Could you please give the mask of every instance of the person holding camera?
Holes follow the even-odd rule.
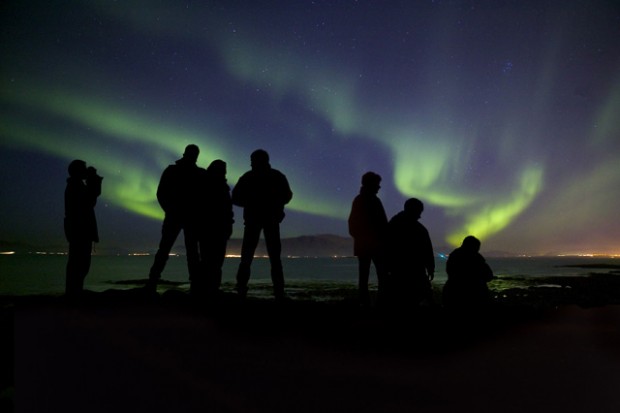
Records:
[[[103,178],[98,175],[94,167],[88,167],[83,160],[74,160],[69,164],[68,171],[69,175],[65,192],[65,206],[64,229],[66,238],[69,243],[69,250],[66,271],[66,296],[71,299],[79,298],[83,290],[84,280],[89,271],[91,262],[91,253],[94,242],[99,242],[98,230],[94,208],[98,197],[101,193],[102,182]]]

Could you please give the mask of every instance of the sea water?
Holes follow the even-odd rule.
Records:
[[[62,294],[64,290],[67,255],[41,254],[14,254],[12,255],[0,255],[0,295],[21,295]],[[595,269],[576,267],[597,264],[619,265],[619,259],[595,257],[518,257],[514,258],[487,258],[496,276],[503,278],[519,277],[572,276],[586,275],[593,272],[608,273],[609,269]],[[341,285],[355,286],[357,282],[357,261],[355,257],[338,257],[296,258],[284,257],[283,262],[285,277],[288,285],[294,284],[296,288]],[[85,288],[92,291],[103,291],[114,288],[119,289],[135,288],[146,281],[154,256],[112,255],[93,255],[90,271],[85,281]],[[171,256],[161,277],[182,291],[190,287],[185,256]],[[269,283],[270,279],[269,259],[257,256],[253,261],[251,283]],[[234,285],[235,274],[239,263],[239,257],[226,258],[223,269],[223,285]],[[442,285],[448,279],[445,270],[445,258],[437,257],[434,285]],[[375,269],[371,269],[371,284],[376,281]]]

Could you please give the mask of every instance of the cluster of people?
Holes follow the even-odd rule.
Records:
[[[281,260],[280,224],[284,218],[284,206],[291,200],[293,195],[285,175],[270,166],[268,153],[260,148],[251,154],[251,169],[240,178],[232,193],[226,179],[227,163],[221,160],[215,160],[205,169],[196,165],[200,151],[198,146],[191,144],[186,147],[182,157],[163,171],[157,190],[157,199],[165,214],[159,246],[145,286],[146,291],[155,291],[173,246],[182,230],[184,238],[190,282],[190,294],[199,297],[214,297],[218,294],[222,279],[222,267],[225,257],[227,244],[232,232],[234,220],[233,204],[242,207],[244,211],[244,235],[236,288],[242,298],[247,294],[251,266],[261,233],[263,231],[271,266],[271,273],[275,297],[279,300],[284,298],[284,278]],[[69,256],[66,274],[67,284],[66,293],[69,298],[78,297],[83,288],[83,281],[89,270],[92,244],[98,240],[94,207],[101,192],[101,177],[89,179],[85,161],[75,160],[69,167],[69,177],[65,195],[65,231],[69,246]]]
[[[434,252],[428,230],[419,221],[425,205],[417,198],[408,199],[404,205],[404,209],[389,220],[378,196],[382,177],[374,172],[367,172],[362,177],[360,192],[353,201],[348,221],[349,232],[354,240],[354,253],[358,258],[359,272],[359,297],[361,306],[369,306],[371,301],[368,286],[371,263],[375,266],[378,285],[378,304],[386,308],[415,307],[425,302],[430,303],[434,300],[431,282],[434,278],[435,270]],[[462,246],[454,250],[449,256],[446,269],[448,280],[444,286],[442,302],[446,307],[457,308],[476,308],[486,306],[490,300],[490,294],[486,283],[494,277],[492,271],[479,251],[481,242],[471,235],[464,239]]]
[[[165,214],[159,246],[149,273],[149,280],[145,288],[154,291],[164,269],[173,246],[179,234],[183,231],[191,289],[191,294],[196,295],[214,294],[219,288],[221,281],[221,267],[223,263],[228,239],[232,233],[233,215],[230,191],[226,178],[226,163],[221,160],[214,160],[206,170],[197,166],[199,148],[195,145],[188,145],[182,157],[163,171],[157,190],[157,199]]]
[[[154,291],[166,263],[172,247],[182,229],[184,234],[188,267],[190,276],[190,295],[213,297],[218,294],[222,278],[222,269],[228,240],[232,234],[233,218],[233,204],[244,208],[244,234],[240,263],[237,275],[237,292],[243,298],[247,293],[251,265],[261,232],[263,232],[271,265],[271,275],[276,299],[284,299],[284,279],[281,260],[280,224],[284,217],[284,206],[292,199],[292,191],[284,174],[270,166],[268,153],[260,148],[251,154],[251,169],[241,177],[231,194],[226,178],[226,163],[221,160],[213,161],[205,171],[196,165],[200,149],[195,145],[187,145],[182,159],[166,168],[161,178],[157,193],[158,200],[165,213],[160,244],[150,271],[146,288]]]
[[[234,220],[233,204],[243,208],[244,230],[240,261],[236,278],[236,291],[243,299],[247,294],[252,262],[260,237],[263,232],[271,267],[271,276],[276,300],[285,299],[284,278],[281,257],[280,224],[285,217],[284,209],[293,196],[286,175],[271,167],[268,153],[260,148],[251,154],[251,170],[242,175],[231,192],[226,178],[227,163],[216,159],[205,169],[198,166],[199,148],[192,144],[186,147],[182,157],[163,171],[157,190],[157,200],[165,213],[160,241],[145,289],[154,293],[177,237],[183,231],[190,282],[190,294],[197,297],[214,298],[219,293],[227,244],[232,233]],[[433,300],[432,282],[435,271],[434,251],[428,230],[419,221],[425,205],[415,197],[406,201],[403,210],[389,220],[378,196],[382,176],[372,172],[363,174],[360,192],[353,201],[348,223],[359,265],[359,297],[361,306],[371,306],[369,287],[370,268],[374,263],[378,282],[378,304],[387,307],[417,306],[424,302]],[[66,295],[74,299],[82,292],[84,280],[89,270],[92,244],[99,241],[94,208],[101,191],[102,179],[93,167],[88,167],[84,161],[76,160],[69,165],[69,176],[65,193],[65,233],[70,246],[66,274]],[[448,307],[470,307],[486,305],[491,298],[486,284],[494,275],[479,252],[480,240],[468,235],[461,246],[451,253],[447,263],[448,280],[444,286],[443,303]]]

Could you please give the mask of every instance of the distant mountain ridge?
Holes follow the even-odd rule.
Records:
[[[347,256],[353,256],[353,239],[331,234],[321,234],[319,235],[309,235],[282,239],[282,256],[318,257]],[[262,255],[266,255],[267,252],[262,239],[259,247]],[[241,245],[239,242],[239,251]],[[231,249],[229,247],[229,255]],[[256,252],[259,253],[259,248]]]

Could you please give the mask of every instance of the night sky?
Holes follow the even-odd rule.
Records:
[[[272,166],[286,174],[295,194],[282,227],[283,236],[329,233],[347,235],[346,220],[362,174],[371,169],[384,177],[380,196],[389,217],[398,213],[407,197],[419,197],[427,206],[422,218],[436,246],[457,244],[470,233],[483,239],[483,250],[504,250],[519,253],[620,253],[620,4],[616,1],[585,0],[531,1],[424,0],[414,1],[31,1],[2,1],[0,21],[0,240],[62,246],[63,195],[69,161],[79,158],[96,167],[104,179],[103,193],[96,208],[103,247],[155,249],[163,214],[154,195],[163,168],[180,157],[186,144],[195,143],[202,149],[198,164],[205,167],[217,157],[227,161],[231,187],[249,167],[249,154],[259,147],[270,152]],[[236,209],[235,238],[242,235],[241,211]]]

